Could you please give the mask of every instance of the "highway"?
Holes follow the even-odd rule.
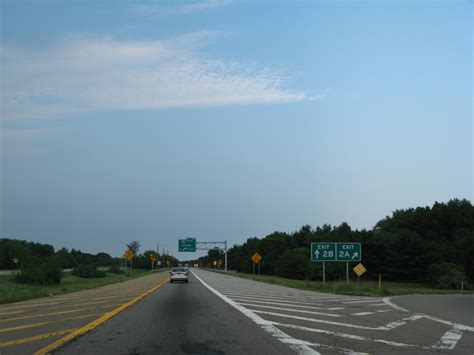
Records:
[[[2,347],[2,334],[8,334],[10,341],[17,331],[3,333],[0,327],[0,354],[29,354],[42,349],[49,344],[60,344],[51,351],[61,354],[289,354],[293,353],[310,354],[474,354],[474,296],[445,295],[407,296],[388,298],[358,297],[337,295],[294,289],[247,280],[220,273],[193,269],[188,283],[168,283],[162,274],[122,283],[119,290],[111,288],[86,291],[88,302],[99,302],[101,297],[109,300],[110,294],[142,295],[142,299],[100,324],[94,324],[95,320],[114,311],[82,308],[86,314],[97,314],[81,323],[89,325],[89,332],[62,343],[63,334],[50,339],[43,338],[39,343],[34,342]],[[69,324],[66,317],[56,332],[85,328],[77,324]],[[23,309],[13,303],[6,312]],[[103,306],[121,304],[114,299]],[[68,299],[81,299],[75,294],[69,294]],[[46,312],[37,306],[36,315]],[[7,320],[5,326],[12,328]]]

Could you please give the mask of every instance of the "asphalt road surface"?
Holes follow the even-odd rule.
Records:
[[[474,354],[474,329],[469,321],[474,315],[472,306],[473,296],[449,297],[446,303],[440,296],[423,296],[422,300],[415,296],[389,299],[332,295],[266,284],[201,270],[194,270],[189,284],[167,284],[143,300],[82,337],[78,338],[60,349],[60,354],[281,354],[297,352],[307,354],[365,354]]]
[[[175,283],[166,285],[131,308],[121,313],[103,325],[61,349],[59,353],[64,354],[252,354],[294,354],[288,347],[264,331],[245,316],[235,310],[204,287],[194,276],[190,274],[189,283]]]

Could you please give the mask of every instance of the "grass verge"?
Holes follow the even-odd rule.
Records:
[[[131,276],[123,274],[115,274],[107,272],[105,277],[101,278],[94,278],[88,279],[79,277],[66,273],[60,284],[52,285],[29,285],[16,283],[11,281],[12,275],[4,275],[0,276],[0,304],[13,302],[48,296],[68,293],[88,289],[90,289],[106,285],[125,281],[140,277],[147,276],[153,273],[149,270],[134,269]],[[158,270],[160,272],[166,270]]]
[[[310,281],[290,279],[266,275],[253,275],[249,274],[232,272],[229,275],[266,283],[299,289],[309,290],[335,294],[363,296],[376,296],[380,297],[387,296],[418,294],[461,294],[461,290],[441,290],[432,288],[424,284],[386,282],[382,282],[380,290],[377,281],[352,281],[348,283],[344,281],[329,281],[324,284],[320,281]],[[473,290],[468,291],[464,290],[463,294],[474,294]]]

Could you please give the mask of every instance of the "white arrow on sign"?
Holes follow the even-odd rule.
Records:
[[[315,252],[316,258],[319,258],[319,254],[320,254],[319,250],[316,250]]]
[[[352,259],[354,259],[358,258],[358,252],[355,252],[352,257]]]

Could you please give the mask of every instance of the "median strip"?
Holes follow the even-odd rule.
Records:
[[[15,339],[15,340],[0,343],[0,348],[12,346],[36,341],[46,339],[48,338],[66,334],[71,332],[75,330],[75,328],[72,328],[54,332],[42,334],[39,335],[26,338]]]
[[[77,329],[71,333],[49,345],[41,349],[34,353],[34,355],[42,355],[47,354],[63,345],[68,342],[94,329],[108,320],[144,298],[161,287],[169,281],[167,279],[126,303],[107,313],[106,313],[97,319],[82,327]]]

